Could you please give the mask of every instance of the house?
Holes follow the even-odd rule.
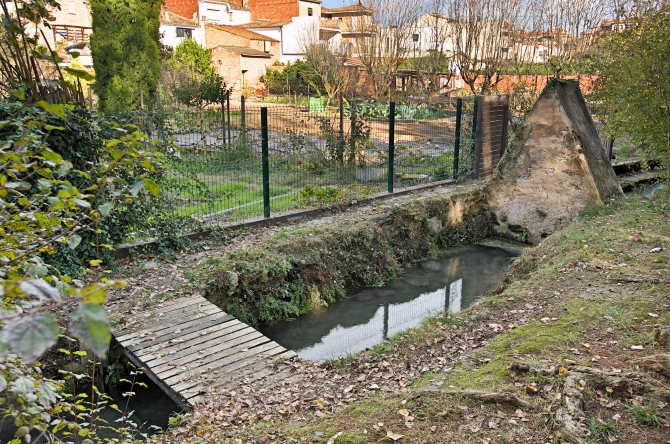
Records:
[[[208,22],[224,24],[240,24],[247,23],[253,20],[286,20],[295,17],[320,17],[321,11],[321,0],[231,0],[227,1],[205,0],[165,0],[165,4],[170,11],[185,17],[195,18],[197,13],[198,18],[206,17]],[[244,12],[250,13],[246,18]]]
[[[88,1],[84,0],[67,0],[61,2],[61,8],[47,6],[53,19],[49,21],[49,28],[40,23],[37,28],[26,28],[28,32],[36,32],[39,36],[40,44],[47,46],[56,51],[64,60],[62,65],[69,65],[72,61],[72,57],[66,49],[74,44],[86,44],[83,48],[75,49],[79,53],[78,64],[87,69],[92,69],[93,65],[89,44],[92,33],[92,22],[91,13]],[[6,1],[10,14],[13,13],[13,4]]]
[[[305,52],[308,45],[315,40],[328,40],[339,36],[339,28],[330,30],[319,27],[322,22],[318,17],[303,16],[280,20],[259,20],[240,26],[246,29],[278,40],[280,43],[279,61],[284,64],[288,63],[292,63],[305,57]]]
[[[189,19],[170,11],[164,7],[161,13],[159,33],[161,42],[164,47],[174,48],[180,44],[184,39],[192,39],[199,44],[204,46],[204,31],[197,20]]]
[[[247,23],[251,21],[251,12],[246,5],[230,2],[211,0],[200,0],[198,3],[198,17],[200,22],[205,22],[214,24],[229,25],[237,25]]]
[[[274,64],[279,59],[280,43],[277,39],[236,26],[205,24],[205,39],[207,48],[212,50],[212,59],[218,73],[236,93],[243,93],[247,90],[261,87],[260,77],[266,73],[266,69]]]
[[[321,16],[322,20],[329,21],[335,21],[339,24],[338,28],[340,31],[343,42],[348,43],[355,44],[355,39],[368,37],[372,35],[373,31],[373,26],[372,19],[373,13],[372,9],[365,7],[360,3],[336,8],[322,8]]]

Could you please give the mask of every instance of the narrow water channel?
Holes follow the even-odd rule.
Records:
[[[415,265],[405,270],[398,278],[379,288],[354,289],[349,295],[326,308],[316,309],[291,321],[286,321],[260,328],[262,333],[305,359],[320,361],[337,358],[369,348],[402,331],[418,325],[429,315],[443,311],[457,312],[481,300],[485,294],[499,283],[502,273],[509,265],[516,254],[503,249],[472,245],[468,245],[441,251],[438,258]]]

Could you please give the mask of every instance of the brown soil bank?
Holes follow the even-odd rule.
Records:
[[[433,256],[438,248],[450,246],[460,242],[474,242],[490,235],[491,215],[480,185],[465,187],[445,188],[412,200],[379,207],[379,211],[363,214],[358,218],[336,218],[310,222],[297,228],[284,230],[265,240],[263,245],[229,253],[222,257],[211,257],[203,262],[199,282],[205,296],[230,314],[251,325],[293,317],[317,307],[327,306],[345,293],[347,287],[379,285],[395,277],[402,268],[410,264]]]

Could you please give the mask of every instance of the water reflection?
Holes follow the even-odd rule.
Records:
[[[368,288],[356,290],[347,298],[337,302],[326,309],[313,311],[293,321],[287,321],[263,328],[261,332],[285,347],[295,351],[303,358],[318,361],[334,358],[360,351],[379,343],[384,339],[419,324],[427,315],[445,310],[457,312],[482,298],[487,291],[495,287],[513,255],[503,250],[480,246],[464,246],[445,251],[438,259],[425,262],[409,268],[397,279],[380,288]]]

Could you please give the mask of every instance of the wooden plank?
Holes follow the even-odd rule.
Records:
[[[207,366],[218,367],[220,361],[228,357],[246,353],[242,350],[248,350],[253,348],[270,342],[269,338],[261,335],[261,336],[243,343],[233,346],[228,347],[206,356],[202,356],[201,359],[194,361],[190,361],[190,363],[197,364],[197,366],[187,366],[188,371],[192,371],[202,366]],[[178,374],[182,374],[185,371],[174,368],[157,372],[157,376],[167,380],[168,379]]]
[[[174,335],[179,335],[180,338],[189,339],[197,338],[202,332],[215,327],[238,325],[246,325],[229,315],[219,312],[198,319],[195,325],[191,321],[187,326],[187,322],[174,324],[169,330],[162,330],[156,333],[152,332],[140,332],[140,338],[127,341],[122,345],[129,347],[138,346],[143,343],[138,339],[142,339],[145,341],[164,341],[170,339],[174,339]],[[139,353],[139,356],[147,353]],[[150,347],[149,344],[143,348]]]
[[[284,348],[273,342],[265,342],[253,348],[246,352],[238,352],[222,358],[214,362],[200,364],[196,367],[191,367],[191,372],[194,372],[203,374],[212,372],[215,370],[220,374],[227,372],[229,367],[235,364],[248,363],[248,360],[266,359],[268,352],[280,353]],[[183,381],[182,374],[168,378],[164,378],[165,381],[181,390],[199,384],[198,380],[194,378],[189,381]]]
[[[181,334],[183,331],[186,334],[192,331],[185,332],[188,329],[192,330],[196,326],[201,326],[212,322],[219,323],[230,321],[235,318],[220,312],[199,316],[194,319],[173,322],[171,327],[162,329],[157,332],[150,330],[139,331],[136,336],[121,342],[126,347],[131,348],[135,351],[146,347],[151,346],[150,342],[162,342],[166,337],[170,337],[176,334]],[[199,327],[199,331],[205,327]]]
[[[240,381],[244,380],[246,384],[266,378],[271,382],[273,386],[284,380],[296,375],[294,371],[283,369],[276,369],[266,362],[260,362],[252,368],[263,370],[255,372],[252,378],[247,381],[246,373],[238,380],[234,381],[217,379],[214,384],[208,384],[207,390],[214,389],[219,389],[226,386],[226,392],[237,391],[240,387]],[[189,389],[183,390],[180,393],[189,403],[194,404],[201,400],[202,386],[197,386]],[[274,357],[274,360],[279,359],[286,359],[290,357],[292,352],[288,351]]]
[[[183,335],[202,330],[218,324],[234,320],[234,317],[222,312],[218,312],[195,320],[182,323],[161,331],[157,335],[147,333],[146,337],[140,342],[130,342],[123,345],[133,352],[156,345],[160,344],[175,334],[179,334]],[[174,333],[178,330],[182,331],[179,333]]]
[[[275,367],[271,361],[281,358],[291,358],[295,354],[224,312],[200,296],[178,299],[171,303],[153,307],[150,312],[160,315],[158,319],[154,318],[155,325],[137,331],[125,333],[132,327],[116,330],[116,340],[123,348],[125,354],[135,365],[145,368],[145,373],[183,408],[191,408],[205,391],[213,387],[234,386],[265,379],[274,384],[291,377],[292,369],[287,366]]]
[[[262,350],[255,354],[239,360],[235,355],[220,361],[226,365],[216,368],[220,372],[227,372],[243,368],[255,362],[269,358],[282,353],[285,349],[281,346],[275,343],[266,343],[256,348]],[[204,378],[192,378],[187,381],[181,381],[176,377],[165,379],[166,383],[170,384],[174,391],[182,392],[189,388],[197,386],[207,382],[208,386],[214,384],[215,382],[202,380]],[[210,372],[201,374],[203,377],[206,373],[210,376],[216,376]],[[199,369],[193,369],[197,371]]]
[[[178,354],[176,353],[150,362],[153,371],[159,373],[165,370],[189,363],[211,355],[216,352],[237,345],[243,344],[255,339],[264,338],[262,334],[250,327],[245,328],[247,329],[239,330],[233,335],[224,337],[225,342],[216,343],[216,347],[212,347],[211,343],[204,344],[204,346],[198,348],[194,347],[188,347],[184,349]]]
[[[160,317],[150,320],[153,324],[148,327],[136,329],[132,332],[121,335],[118,335],[119,331],[115,332],[117,335],[117,340],[123,342],[127,341],[144,332],[156,332],[170,327],[173,323],[181,318],[199,316],[223,312],[214,306],[205,308],[201,310],[197,310],[198,304],[191,307],[183,307],[172,312],[172,316]]]
[[[180,309],[181,308],[185,308],[189,306],[196,306],[200,303],[206,302],[211,305],[211,303],[207,302],[204,298],[200,297],[196,297],[180,303],[178,307],[174,307],[171,311]],[[127,333],[122,335],[117,334],[126,329],[121,329],[116,331],[116,336],[118,340],[124,340],[131,336],[135,334],[134,332]],[[160,313],[162,312],[157,308],[152,307],[147,312],[151,313],[157,311]],[[139,319],[140,323],[143,319]]]
[[[138,357],[151,366],[159,365],[162,356],[166,353],[176,351],[176,353],[170,355],[166,362],[170,362],[183,356],[186,350],[180,350],[180,348],[187,347],[192,353],[212,346],[212,344],[219,344],[220,341],[227,339],[227,335],[234,335],[233,338],[245,333],[237,333],[240,331],[250,329],[251,332],[256,330],[242,323],[227,322],[223,324],[219,324],[209,328],[180,337],[179,339],[184,339],[184,343],[178,343],[162,349],[160,354],[146,353],[148,354],[138,354]]]

